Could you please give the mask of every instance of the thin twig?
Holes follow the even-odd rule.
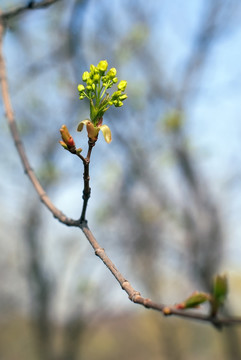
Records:
[[[208,315],[187,311],[183,311],[154,302],[150,299],[142,297],[140,293],[134,289],[130,283],[119,271],[111,260],[106,254],[104,249],[100,246],[88,226],[84,216],[81,222],[78,220],[74,220],[67,217],[58,209],[53,204],[43,189],[30,165],[18,132],[10,99],[7,80],[5,64],[2,52],[2,43],[4,27],[3,26],[3,20],[0,15],[0,78],[3,101],[6,116],[11,133],[15,143],[16,148],[21,160],[25,172],[30,179],[35,189],[41,200],[54,216],[56,218],[65,225],[78,227],[82,230],[85,236],[94,250],[95,253],[107,267],[116,279],[122,288],[128,295],[130,300],[147,308],[159,311],[165,315],[174,315],[188,319],[204,321],[212,324],[218,327],[237,324],[241,324],[241,317],[218,317],[212,318]],[[87,157],[84,161],[89,164],[92,147],[89,150]],[[52,3],[55,1],[48,1],[48,3]]]
[[[61,0],[44,0],[40,2],[33,1],[29,1],[24,5],[17,6],[9,10],[2,12],[2,14],[0,16],[3,20],[7,20],[16,16],[24,12],[29,10],[42,9],[51,5]]]

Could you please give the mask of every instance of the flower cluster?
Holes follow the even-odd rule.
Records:
[[[128,96],[124,93],[127,85],[127,81],[123,80],[120,81],[117,86],[117,90],[111,95],[106,91],[119,81],[116,76],[117,72],[115,68],[111,68],[108,72],[108,62],[105,60],[98,62],[98,66],[90,65],[90,72],[86,71],[83,73],[82,80],[87,85],[80,84],[78,85],[79,97],[80,100],[87,98],[90,102],[90,121],[89,119],[81,121],[77,129],[78,131],[82,131],[84,125],[86,125],[88,137],[95,141],[97,140],[99,131],[102,131],[106,141],[109,143],[111,140],[111,132],[107,125],[102,125],[104,113],[113,105],[116,107],[121,107],[124,101]]]

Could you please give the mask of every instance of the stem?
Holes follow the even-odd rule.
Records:
[[[82,194],[83,203],[81,215],[80,219],[80,223],[86,222],[86,213],[89,197],[90,199],[91,190],[89,182],[90,182],[89,169],[89,168],[91,153],[96,141],[89,138],[88,145],[89,143],[89,146],[87,156],[84,160],[83,162],[84,164],[84,172],[83,176],[84,182],[83,196]]]

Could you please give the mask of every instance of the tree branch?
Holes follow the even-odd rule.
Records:
[[[32,0],[33,1],[29,1],[24,5],[17,6],[12,9],[5,11],[0,14],[0,18],[4,20],[7,20],[16,16],[24,12],[29,10],[42,9],[62,0],[44,0],[40,2],[36,2]]]
[[[80,222],[69,218],[63,214],[60,210],[56,208],[47,195],[45,191],[38,180],[30,164],[25,152],[16,124],[9,94],[7,78],[5,64],[3,56],[2,47],[2,43],[4,28],[2,22],[0,18],[0,78],[2,95],[5,113],[11,133],[13,139],[22,163],[25,172],[29,178],[33,185],[40,199],[51,212],[55,218],[56,218],[61,222],[69,226],[76,226]]]
[[[207,315],[189,311],[185,311],[179,310],[174,307],[170,307],[163,304],[159,304],[154,302],[150,299],[141,296],[140,292],[136,291],[125,277],[119,271],[111,260],[106,254],[104,249],[99,244],[92,233],[87,224],[87,222],[83,217],[82,221],[69,218],[56,208],[47,195],[38,180],[32,168],[31,167],[23,146],[15,120],[9,93],[5,64],[2,51],[2,45],[4,28],[3,23],[3,17],[0,16],[0,82],[4,107],[7,120],[16,148],[21,160],[25,172],[32,183],[40,199],[53,215],[56,218],[65,225],[79,227],[82,231],[92,247],[96,255],[100,258],[116,279],[122,288],[127,294],[130,300],[147,308],[159,311],[165,315],[174,315],[188,319],[198,320],[210,323],[218,327],[237,324],[241,324],[241,317],[211,317]],[[40,4],[47,6],[55,2],[57,2],[56,1],[48,1],[42,1]],[[90,156],[91,149],[90,148],[87,157]]]

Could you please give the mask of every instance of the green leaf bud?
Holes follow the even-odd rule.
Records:
[[[214,280],[213,289],[213,294],[215,299],[221,304],[223,303],[226,297],[228,292],[228,288],[227,277],[226,275],[217,275]]]
[[[118,78],[116,77],[115,77],[112,79],[113,83],[117,83],[118,82]]]
[[[77,150],[76,148],[76,153],[79,154],[82,152],[82,148],[78,148]]]
[[[210,295],[205,293],[199,292],[195,292],[190,296],[187,299],[181,303],[176,305],[176,308],[179,309],[195,308],[197,307],[201,304],[209,300],[210,300]]]

